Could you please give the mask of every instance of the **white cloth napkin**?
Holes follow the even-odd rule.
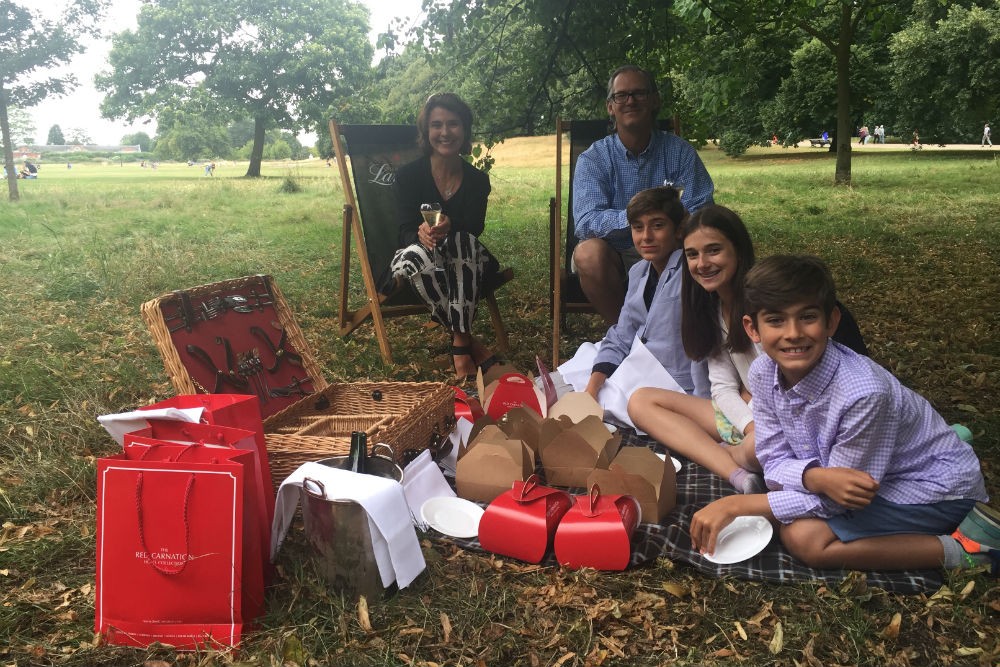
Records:
[[[598,400],[605,411],[605,418],[614,420],[635,429],[639,434],[644,434],[629,418],[627,410],[628,399],[636,389],[647,387],[661,388],[686,393],[637,336],[634,340],[629,354],[610,377],[605,382],[598,394]],[[585,391],[600,344],[585,343],[580,346],[575,356],[558,368],[564,380],[572,385],[575,391]]]
[[[324,484],[326,500],[351,500],[362,506],[367,514],[374,553],[383,585],[387,587],[395,581],[400,588],[405,588],[425,569],[426,565],[409,513],[402,486],[395,480],[333,468],[312,462],[306,462],[283,481],[277,493],[271,539],[271,558],[273,562],[295,514],[299,502],[302,483],[307,476]]]
[[[98,416],[98,420],[116,441],[123,446],[125,434],[138,430],[146,428],[150,419],[182,421],[192,423],[199,423],[204,412],[204,407],[179,409],[173,407],[148,410],[139,410],[121,413]]]
[[[452,445],[451,450],[440,461],[440,465],[444,473],[450,477],[455,477],[457,469],[457,456],[461,448],[467,444],[473,427],[472,423],[465,419],[459,419],[448,437]]]
[[[405,468],[403,478],[403,489],[411,514],[414,524],[426,530],[427,526],[423,520],[420,511],[425,501],[431,498],[446,496],[455,497],[455,493],[445,478],[437,464],[433,460],[429,450],[425,450]]]

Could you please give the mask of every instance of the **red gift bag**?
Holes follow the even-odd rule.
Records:
[[[631,556],[631,535],[641,520],[640,506],[634,497],[626,495],[614,495],[602,496],[598,485],[594,484],[587,495],[577,496],[574,505],[563,518],[556,531],[554,543],[555,556],[560,564],[573,568],[589,567],[601,570],[623,570],[628,566]]]
[[[249,430],[220,426],[165,420],[150,420],[147,428],[124,435],[124,452],[129,460],[192,461],[216,461],[219,448],[243,451],[248,455],[237,459],[243,466],[247,500],[243,515],[243,573],[245,582],[261,593],[243,597],[243,620],[255,618],[263,613],[263,588],[270,570],[270,527],[262,525],[260,517],[254,508],[260,508],[256,496],[257,486],[249,481],[257,479],[257,459],[253,455],[255,434]]]
[[[486,509],[480,521],[478,538],[482,547],[491,552],[520,559],[527,562],[540,563],[550,544],[560,521],[573,504],[573,497],[566,492],[537,484],[538,477],[532,474],[526,481],[513,481],[512,489],[495,498]]]
[[[270,531],[273,520],[275,498],[262,422],[258,397],[254,395],[230,394],[194,394],[176,396],[153,405],[143,407],[139,410],[168,408],[172,407],[180,409],[204,408],[203,423],[214,425],[227,426],[253,431],[255,435],[253,443],[241,443],[238,447],[251,449],[255,452],[256,462],[256,477],[254,481],[258,506],[258,513],[264,545],[264,553],[268,553],[270,546]],[[265,564],[265,575],[270,577],[270,562]]]
[[[182,649],[233,647],[239,643],[244,628],[253,620],[246,612],[263,606],[263,583],[260,570],[245,572],[247,545],[255,553],[258,535],[245,536],[244,508],[253,506],[254,486],[247,476],[253,465],[253,454],[235,449],[178,445],[139,449],[130,445],[129,451],[97,461],[97,547],[95,629],[110,644],[145,647],[156,641]],[[156,460],[164,456],[178,460]]]

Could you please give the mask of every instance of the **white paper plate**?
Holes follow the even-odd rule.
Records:
[[[718,564],[728,564],[740,562],[749,559],[764,549],[770,541],[773,533],[773,527],[768,520],[760,516],[740,516],[722,530],[717,538],[715,551],[712,555],[704,554],[705,559]]]
[[[420,510],[423,521],[442,534],[458,538],[472,538],[478,536],[479,523],[484,511],[481,507],[467,500],[457,497],[437,497],[426,500]]]
[[[674,457],[671,457],[671,459],[675,472],[680,472],[682,465],[680,461]],[[656,454],[661,460],[666,461],[666,455],[661,453]]]

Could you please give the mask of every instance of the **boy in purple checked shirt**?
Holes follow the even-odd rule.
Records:
[[[970,445],[962,441],[925,399],[907,388],[880,365],[829,339],[840,319],[832,276],[821,259],[805,256],[774,256],[761,261],[746,275],[744,327],[765,352],[752,365],[749,376],[756,427],[756,451],[770,493],[725,497],[695,513],[691,527],[692,543],[703,553],[713,553],[719,532],[738,515],[759,515],[780,522],[779,535],[787,550],[811,567],[884,570],[969,567],[992,562],[995,574],[1000,548],[995,511],[978,502],[988,500],[979,462]]]

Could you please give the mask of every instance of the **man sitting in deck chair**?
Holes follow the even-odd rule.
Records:
[[[648,71],[633,65],[625,65],[613,71],[608,84],[607,111],[616,129],[616,133],[596,142],[579,157],[574,175],[572,202],[575,220],[575,232],[580,240],[573,254],[573,263],[585,295],[609,326],[616,323],[624,302],[626,271],[640,259],[632,242],[625,209],[631,198],[641,190],[670,184],[683,191],[681,201],[690,214],[713,201],[714,185],[698,154],[687,141],[671,133],[656,130],[655,125],[661,102],[654,78]]]

